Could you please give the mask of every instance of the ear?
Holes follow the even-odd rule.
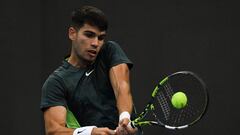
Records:
[[[77,36],[77,30],[75,28],[71,27],[69,27],[68,32],[69,39],[73,41],[74,40],[76,40]]]

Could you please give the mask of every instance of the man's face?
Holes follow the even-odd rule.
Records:
[[[89,63],[93,62],[96,58],[104,42],[105,36],[106,36],[106,32],[105,31],[101,31],[95,26],[90,25],[85,23],[79,30],[77,30],[72,27],[69,28],[69,37],[72,41],[72,48],[75,54],[82,60]]]

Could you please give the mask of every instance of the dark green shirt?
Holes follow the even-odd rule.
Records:
[[[70,110],[74,115],[78,121],[81,126],[87,126],[94,125],[98,127],[108,127],[114,130],[118,123],[118,111],[116,105],[116,101],[113,89],[110,82],[109,73],[110,68],[119,64],[123,63],[127,63],[130,69],[132,67],[132,63],[127,57],[124,52],[116,42],[109,41],[104,44],[95,61],[93,64],[86,68],[75,68],[64,59],[63,64],[52,73],[45,82],[42,88],[42,93],[40,109],[44,110],[52,106],[64,106]]]

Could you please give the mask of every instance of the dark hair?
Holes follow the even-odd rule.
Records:
[[[100,31],[106,31],[108,27],[108,22],[106,17],[103,12],[95,7],[89,6],[83,6],[82,8],[76,9],[72,12],[71,17],[72,23],[72,27],[79,29],[86,23],[90,25],[98,27]]]

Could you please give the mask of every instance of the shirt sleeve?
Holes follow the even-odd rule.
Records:
[[[109,68],[113,67],[119,64],[126,63],[128,65],[129,69],[131,69],[133,65],[133,64],[129,59],[125,53],[120,46],[116,42],[112,41],[108,41],[104,46],[103,50],[104,56],[107,61]]]
[[[40,106],[40,109],[43,111],[49,107],[56,106],[63,106],[67,107],[66,96],[64,87],[62,81],[61,83],[61,78],[56,75],[52,74],[51,74],[45,82],[42,88],[42,94]]]

